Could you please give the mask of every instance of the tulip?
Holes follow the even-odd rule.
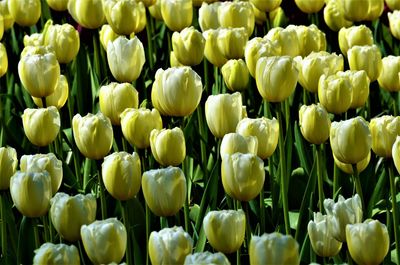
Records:
[[[10,185],[10,179],[16,172],[16,171],[18,164],[17,153],[15,149],[11,147],[1,147],[0,150],[0,170],[1,174],[0,181],[0,190],[5,190],[9,189]]]
[[[282,7],[278,6],[280,7],[278,7],[270,12],[269,14],[269,18],[270,22],[273,27],[282,27],[285,25],[289,24],[289,18],[286,16],[284,11]]]
[[[224,65],[228,60],[222,53],[217,43],[219,39],[220,29],[210,29],[203,32],[203,36],[206,40],[204,52],[204,56],[206,57],[209,62],[215,66],[220,67]]]
[[[78,250],[76,246],[72,245],[70,246],[63,244],[44,243],[40,248],[34,251],[35,255],[33,261],[33,265],[50,264],[80,264],[80,258]]]
[[[69,92],[69,86],[66,78],[64,75],[60,75],[54,92],[45,98],[45,101],[47,106],[53,106],[57,108],[57,109],[61,109],[65,104],[68,98]],[[33,100],[36,106],[40,107],[38,108],[43,108],[43,103],[41,98],[32,97]]]
[[[101,221],[96,221],[88,225],[82,225],[80,232],[85,251],[93,264],[108,264],[113,262],[118,263],[121,261],[125,253],[127,242],[127,234],[126,229],[122,223],[115,218],[111,218]]]
[[[350,224],[346,226],[346,237],[350,254],[352,258],[357,264],[362,265],[367,265],[372,264],[376,265],[382,263],[389,250],[390,243],[389,234],[386,225],[382,224],[378,220],[374,220],[368,219],[362,223],[356,224]]]
[[[366,72],[364,70],[356,71],[349,70],[345,72],[338,72],[339,77],[340,76],[345,76],[349,78],[351,85],[351,101],[350,108],[353,109],[359,108],[364,106],[367,100],[369,95],[369,91],[370,81],[368,77]]]
[[[378,82],[380,86],[380,87],[389,92],[396,92],[400,91],[400,56],[395,56],[389,55],[389,56],[382,58],[382,70],[378,78]]]
[[[193,245],[193,241],[188,233],[184,231],[182,227],[178,227],[174,226],[173,228],[164,228],[158,232],[154,231],[150,234],[148,246],[148,250],[151,262],[153,265],[170,264],[183,264],[187,255],[191,254]]]
[[[178,61],[178,60],[175,55],[174,51],[171,51],[170,54],[170,66],[173,67],[180,67],[185,66],[185,65]]]
[[[370,0],[369,3],[370,4],[369,9],[366,20],[369,21],[373,21],[380,18],[384,10],[385,5],[384,4],[384,0],[377,0],[379,1]]]
[[[246,44],[248,40],[248,35],[245,28],[220,28],[218,31],[217,45],[219,50],[224,58],[231,59],[236,59],[243,58],[244,54],[244,49]]]
[[[151,131],[150,136],[150,145],[152,153],[156,161],[160,164],[164,166],[176,166],[182,163],[186,156],[186,149],[185,138],[183,132],[180,128],[176,127],[172,129],[165,129],[159,130],[155,129]]]
[[[107,52],[107,59],[111,72],[115,79],[121,82],[131,82],[136,80],[139,76],[142,70],[142,68],[145,62],[145,57],[143,45],[139,39],[135,35],[135,37],[129,40],[125,36],[121,36],[112,41],[108,41]]]
[[[395,141],[392,147],[392,153],[393,161],[398,172],[400,172],[400,136],[397,136]]]
[[[44,44],[44,37],[43,33],[34,33],[30,35],[25,35],[23,39],[24,47],[31,46],[43,46]],[[52,48],[50,51],[53,52]]]
[[[300,54],[300,55],[304,57],[309,55],[310,53],[314,52],[325,51],[326,49],[326,39],[325,34],[314,25],[306,26],[302,26],[304,25],[298,26],[290,25],[286,28],[291,28],[292,26],[295,30],[297,34],[299,42]]]
[[[282,0],[250,0],[251,3],[258,9],[264,12],[270,12],[280,6]]]
[[[220,27],[219,21],[218,18],[218,14],[219,6],[223,3],[221,2],[217,2],[210,4],[208,4],[204,2],[199,9],[198,19],[199,25],[203,33],[204,31],[211,29],[216,29]]]
[[[329,76],[323,75],[319,78],[318,89],[318,96],[320,103],[328,112],[336,114],[340,114],[346,112],[350,108],[351,104],[352,88],[352,84],[348,76],[337,73]]]
[[[344,56],[347,57],[347,53],[349,49],[350,49],[354,46],[358,46],[373,45],[374,42],[372,32],[369,28],[364,25],[360,25],[358,26],[354,26],[347,28],[341,28],[338,35],[338,40],[340,49]]]
[[[0,45],[0,77],[1,77],[7,72],[8,68],[8,58],[7,53],[5,47],[1,42]]]
[[[377,80],[382,70],[382,66],[381,53],[377,45],[373,45],[371,46],[353,46],[348,52],[348,58],[349,62],[350,70],[365,70],[371,82]]]
[[[115,82],[109,84],[101,87],[99,93],[99,99],[100,111],[111,120],[112,125],[120,125],[120,115],[125,109],[130,108],[138,108],[138,91],[129,83],[124,83],[120,84]]]
[[[347,20],[359,22],[360,21],[366,20],[368,15],[369,9],[370,4],[371,0],[365,0],[361,6],[359,0],[338,0],[340,1],[344,11],[344,15]],[[377,0],[380,1],[382,0]]]
[[[104,157],[108,154],[111,149],[113,140],[113,131],[111,123],[109,119],[100,112],[94,115],[90,113],[83,117],[79,114],[75,115],[72,120],[72,127],[73,131],[74,139],[78,148],[83,155],[88,158],[93,159],[100,159]]]
[[[161,0],[156,0],[154,4],[148,7],[149,11],[149,12],[154,19],[158,20],[163,21],[163,18],[161,12]]]
[[[183,172],[180,168],[171,166],[166,168],[151,170],[144,172],[142,176],[142,187],[143,193],[146,203],[153,213],[158,216],[173,216],[181,209],[186,199],[186,180]]]
[[[300,264],[299,249],[299,245],[293,237],[289,235],[283,235],[277,232],[269,234],[264,233],[262,236],[253,236],[251,239],[249,249],[250,265],[256,265],[260,264],[269,265],[277,264],[288,265],[293,265]]]
[[[300,55],[302,51],[303,45],[300,41],[299,39],[296,31],[297,27],[293,26],[288,27],[286,28],[277,27],[271,29],[264,38],[265,38],[273,42],[276,42],[277,44],[281,49],[281,54],[279,55],[287,55],[293,57]]]
[[[386,5],[388,6],[390,10],[400,10],[400,2],[397,0],[385,0]]]
[[[134,32],[137,33],[141,31],[145,28],[146,24],[146,8],[142,2],[138,2],[134,0],[124,0],[120,1],[114,0],[103,0],[104,15],[105,15],[107,21],[112,28],[115,33],[122,35],[129,35]]]
[[[363,213],[362,208],[362,203],[358,193],[351,198],[345,200],[343,196],[339,195],[338,201],[336,203],[331,199],[324,199],[324,207],[326,211],[328,216],[332,216],[331,224],[329,228],[332,235],[335,239],[341,242],[346,242],[346,226],[349,224],[353,224],[362,222],[362,217]]]
[[[143,3],[145,7],[149,7],[156,4],[157,0],[136,0],[136,2],[141,2]]]
[[[168,28],[172,31],[180,31],[185,28],[190,26],[192,24],[193,12],[193,6],[191,0],[161,0],[161,12],[164,22]]]
[[[218,9],[218,20],[221,27],[226,28],[239,28],[244,27],[246,30],[248,36],[252,35],[254,29],[255,23],[255,18],[253,10],[251,3],[247,2],[222,2]]]
[[[193,70],[189,67],[185,66],[186,67],[173,67],[166,70],[161,69],[157,70],[152,88],[151,97],[154,107],[163,115],[183,117],[192,114],[196,109],[200,102],[203,88],[201,77]]]
[[[299,124],[303,137],[309,142],[315,144],[321,144],[328,140],[330,131],[331,122],[328,114],[324,107],[319,104],[313,104],[309,106],[304,105],[300,107],[299,114]]]
[[[46,171],[40,172],[22,172],[18,171],[10,178],[10,191],[13,203],[21,214],[27,217],[37,217],[44,216],[49,210],[51,195],[52,197],[51,179],[49,175]]]
[[[82,26],[89,29],[94,29],[98,28],[103,25],[106,19],[103,10],[103,0],[68,0],[68,11],[71,15],[74,20]]]
[[[233,59],[227,62],[221,69],[221,71],[225,84],[229,90],[234,91],[232,92],[238,91],[242,91],[247,88],[249,81],[249,72],[247,67],[244,61],[241,59],[237,60]]]
[[[199,252],[192,254],[187,255],[184,262],[184,265],[193,265],[204,264],[223,265],[230,265],[230,263],[226,256],[222,253],[221,252],[213,253],[207,251],[205,252]]]
[[[45,47],[41,46],[42,47],[27,47],[22,51],[21,58],[18,64],[18,71],[21,82],[25,88],[32,96],[40,98],[49,96],[55,91],[60,73],[60,67],[55,54]]]
[[[241,134],[237,133],[227,133],[229,134],[225,134],[221,142],[220,152],[221,158],[226,154],[230,155],[238,152],[239,153],[246,153],[257,154],[258,146],[258,141],[257,137],[253,136],[242,136]]]
[[[70,0],[46,0],[47,3],[50,8],[56,11],[66,11],[68,8],[68,1]]]
[[[394,117],[394,116],[385,115],[383,116],[371,119],[369,127],[371,132],[372,142],[372,149],[376,155],[383,157],[390,158],[392,157],[392,147],[395,141],[397,136],[400,135],[400,117],[398,116]]]
[[[93,194],[85,194],[87,195],[78,194],[74,196],[70,196],[66,193],[58,192],[50,201],[51,206],[50,211],[50,215],[52,223],[57,232],[65,239],[70,242],[74,242],[80,240],[81,238],[80,230],[82,225],[87,225],[95,221],[97,208],[96,199]]]
[[[10,0],[6,0],[4,1],[0,1],[0,13],[3,17],[3,24],[4,30],[7,30],[13,27],[14,21],[14,19],[11,13],[10,12],[8,5],[8,1]]]
[[[236,92],[232,94],[228,94],[210,95],[207,99],[205,103],[205,111],[206,121],[209,128],[213,135],[218,138],[222,138],[227,133],[235,132],[236,127],[239,121],[243,118],[242,109],[242,98],[240,92]]]
[[[22,117],[23,127],[25,134],[31,143],[35,145],[40,147],[49,145],[50,143],[54,141],[58,134],[60,129],[60,115],[56,107],[52,106],[47,108],[33,109],[25,109]]]
[[[267,18],[267,13],[265,13],[258,9],[256,7],[254,4],[251,4],[253,9],[253,11],[255,18],[255,24],[262,26],[268,21],[270,17],[268,16]]]
[[[115,33],[110,25],[106,24],[104,24],[99,32],[99,39],[102,46],[105,50],[107,50],[108,42],[113,41],[120,36],[122,36],[116,33]]]
[[[193,27],[183,29],[181,32],[174,32],[172,36],[172,47],[175,55],[179,62],[183,64],[188,66],[192,66],[200,64],[203,59],[204,55],[205,44],[205,40],[202,34]]]
[[[327,25],[332,31],[336,31],[336,32],[343,28],[347,28],[351,26],[353,22],[348,20],[345,18],[344,9],[342,5],[341,1],[327,1],[327,3],[324,9],[324,20]]]
[[[316,0],[312,1],[306,0],[295,0],[295,2],[298,8],[304,13],[310,14],[319,12],[323,7],[325,3],[324,0]]]
[[[292,58],[288,56],[274,56],[272,57],[264,57],[258,60],[256,67],[256,73],[255,77],[258,90],[264,100],[271,102],[281,102],[287,99],[294,91],[297,83],[298,77],[298,71]]]
[[[332,257],[337,255],[342,247],[342,243],[336,240],[332,235],[330,229],[332,225],[330,216],[324,215],[320,213],[314,213],[314,220],[309,221],[307,228],[311,243],[313,249],[316,254],[322,257]]]
[[[212,247],[218,251],[228,254],[232,253],[238,250],[242,244],[244,240],[245,233],[246,227],[246,217],[244,212],[241,209],[237,211],[233,210],[228,210],[212,211],[208,212],[204,218],[203,223],[204,231],[209,242]]]
[[[4,32],[4,18],[1,12],[0,15],[0,41],[3,36]]]
[[[351,164],[348,164],[341,162],[333,155],[334,161],[337,167],[347,174],[354,174],[353,168]],[[360,173],[366,169],[369,164],[371,157],[371,152],[369,152],[366,158],[365,158],[356,164],[357,168],[357,172]]]
[[[162,121],[161,117],[159,113],[155,108],[151,110],[142,108],[138,109],[128,108],[120,115],[121,119],[121,126],[122,132],[124,136],[130,144],[136,147],[141,149],[146,148],[150,146],[150,134],[153,129],[162,130]]]
[[[26,27],[35,25],[38,21],[41,15],[41,1],[39,0],[8,0],[8,9],[11,15],[16,23],[21,26],[25,26]]]
[[[62,161],[57,159],[57,158],[52,152],[47,154],[23,155],[20,160],[20,168],[21,172],[38,172],[47,171],[49,174],[51,179],[52,195],[56,193],[60,187],[62,183],[63,175]]]

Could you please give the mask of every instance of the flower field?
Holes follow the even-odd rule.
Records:
[[[400,0],[272,0],[225,1],[205,0],[0,0],[0,264],[246,264],[257,265],[280,264],[400,264],[399,176],[400,170]]]

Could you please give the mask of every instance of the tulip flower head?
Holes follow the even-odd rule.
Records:
[[[8,58],[7,53],[5,47],[1,42],[0,45],[0,77],[1,77],[7,72],[8,68]]]
[[[80,264],[80,259],[79,252],[76,246],[63,244],[44,243],[40,248],[35,250],[35,255],[33,261],[33,265],[50,264]]]
[[[185,259],[184,265],[190,265],[205,264],[226,265],[230,265],[230,263],[226,256],[222,253],[221,252],[213,253],[207,251],[205,252],[199,252],[192,254],[187,255]]]
[[[395,56],[389,55],[389,56],[382,58],[382,70],[378,78],[378,82],[380,87],[385,90],[389,92],[396,92],[400,91],[400,56]]]
[[[9,12],[16,23],[21,26],[31,26],[35,25],[38,21],[41,15],[41,1],[39,0],[7,0],[8,2],[8,8]]]
[[[82,26],[89,29],[94,29],[98,28],[104,24],[106,20],[103,9],[103,0],[68,0],[68,11],[71,15],[74,20]]]
[[[16,172],[16,171],[18,164],[17,153],[15,149],[11,147],[1,147],[0,150],[0,173],[1,171],[0,180],[0,190],[5,190],[9,189],[10,185],[10,179]]]
[[[305,139],[311,143],[316,144],[321,144],[325,142],[329,137],[331,122],[328,114],[324,107],[319,104],[315,104],[308,106],[304,105],[300,107],[299,114],[299,124],[302,134]]]
[[[157,162],[164,166],[176,166],[182,163],[186,156],[186,147],[185,138],[183,132],[180,128],[176,127],[172,129],[165,129],[159,130],[155,129],[151,131],[150,136],[150,145],[152,153],[154,157]]]
[[[69,92],[69,86],[66,78],[64,75],[60,75],[54,92],[45,98],[46,105],[49,106],[53,106],[57,108],[57,109],[61,109],[65,104],[68,98]],[[32,97],[33,100],[36,106],[40,107],[38,108],[43,108],[43,103],[42,98],[40,98]]]
[[[172,31],[180,31],[185,28],[190,26],[192,23],[193,13],[193,9],[192,0],[160,0],[161,10],[161,14],[165,24]]]
[[[337,32],[338,31],[342,28],[346,28],[350,27],[353,23],[352,21],[348,20],[345,18],[344,9],[342,5],[341,1],[327,1],[326,5],[324,9],[324,20],[328,27],[332,30]]]

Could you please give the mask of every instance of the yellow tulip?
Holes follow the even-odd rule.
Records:
[[[400,136],[397,136],[395,141],[392,147],[392,153],[393,161],[398,172],[400,172]]]
[[[204,264],[223,265],[230,265],[230,263],[226,256],[222,253],[221,252],[213,253],[207,251],[205,252],[199,252],[192,254],[187,255],[185,259],[184,265],[193,265]]]
[[[64,75],[60,75],[54,92],[45,98],[46,104],[48,106],[53,106],[57,108],[57,109],[61,109],[65,104],[68,98],[69,92],[69,86],[66,78]],[[41,98],[32,97],[33,101],[34,101],[35,105],[41,108],[43,107],[43,103]]]
[[[164,22],[168,28],[172,31],[180,31],[185,28],[190,26],[192,23],[193,13],[193,9],[192,0],[161,0],[161,12]]]
[[[155,5],[157,1],[158,0],[135,0],[136,2],[140,2],[144,4],[145,7],[149,7]]]
[[[229,134],[225,134],[221,142],[220,150],[220,154],[221,158],[226,154],[231,155],[238,152],[241,153],[246,153],[257,154],[258,146],[258,141],[257,137],[253,136],[242,136],[241,134],[237,133],[227,133]]]
[[[282,0],[250,0],[251,3],[258,9],[264,12],[270,12],[275,9],[281,5]]]
[[[115,33],[110,25],[106,24],[104,24],[99,32],[99,39],[102,46],[105,50],[107,50],[108,42],[113,41],[120,36],[119,34]]]
[[[328,140],[330,131],[331,122],[328,114],[324,107],[319,104],[313,104],[308,106],[302,105],[299,111],[299,124],[303,137],[309,142],[315,144],[321,144]]]
[[[49,243],[45,243],[39,247],[41,248],[35,250],[35,255],[33,261],[33,265],[54,264],[80,264],[80,258],[78,250],[76,246],[72,245],[58,244]]]
[[[170,54],[170,66],[173,67],[180,67],[185,66],[185,65],[178,61],[178,60],[175,55],[174,51],[171,51]]]
[[[370,80],[367,75],[367,73],[363,70],[358,71],[354,70],[349,70],[345,72],[338,72],[339,77],[340,76],[346,76],[349,78],[351,85],[351,95],[351,101],[350,108],[353,109],[359,108],[364,106],[367,100],[369,95],[370,85]]]
[[[231,59],[226,63],[222,66],[221,71],[225,84],[229,90],[234,91],[232,92],[238,91],[242,91],[246,89],[249,82],[249,72],[247,67],[243,59]]]
[[[14,19],[9,10],[8,3],[9,0],[4,0],[6,1],[0,1],[0,13],[3,17],[3,20],[4,30],[7,30],[13,27],[14,23]]]
[[[7,0],[8,2],[8,9],[15,22],[16,23],[21,26],[31,26],[35,25],[38,21],[41,15],[41,1],[39,0]]]
[[[0,173],[1,171],[0,180],[0,190],[5,190],[9,189],[10,185],[10,179],[16,172],[16,171],[18,164],[17,153],[15,149],[11,147],[1,147],[0,150]]]
[[[339,30],[338,39],[340,49],[343,55],[346,57],[349,55],[347,53],[349,49],[350,49],[354,46],[358,46],[373,45],[374,42],[372,32],[369,28],[364,25],[360,25],[358,26],[354,26],[346,28],[342,28]]]
[[[294,27],[298,37],[300,51],[300,55],[304,57],[309,55],[310,53],[314,52],[325,51],[326,49],[327,44],[325,34],[314,25],[306,26],[300,25],[302,26],[297,26],[289,25],[288,28],[293,27]]]
[[[352,164],[348,164],[341,162],[333,155],[334,161],[337,167],[347,174],[354,174],[352,166]],[[371,157],[371,152],[369,152],[366,158],[357,163],[357,172],[359,173],[365,170],[369,164]]]
[[[94,29],[98,28],[104,24],[106,20],[103,10],[103,0],[68,0],[68,11],[71,15],[74,20],[82,26],[89,29]]]
[[[255,18],[255,24],[260,25],[260,26],[264,25],[266,21],[268,21],[269,18],[266,13],[258,9],[257,8],[254,4],[251,3],[253,10],[253,11]]]
[[[0,77],[2,76],[7,72],[8,68],[8,59],[7,52],[4,45],[1,42],[0,45]]]
[[[350,108],[351,104],[352,88],[352,84],[348,76],[340,75],[338,71],[336,74],[328,76],[322,75],[319,80],[318,87],[318,96],[320,103],[328,112],[336,114],[340,114],[346,112]]]
[[[337,32],[338,31],[342,28],[346,28],[350,27],[353,23],[353,22],[348,20],[345,18],[344,9],[341,3],[341,1],[327,1],[327,3],[324,9],[324,20],[328,27],[332,30]]]
[[[344,11],[344,15],[347,20],[360,22],[358,21],[361,21],[366,20],[368,15],[370,3],[372,1],[370,0],[363,1],[363,2],[362,6],[358,0],[338,0],[340,1]],[[380,1],[382,0],[377,0]]]
[[[220,28],[218,31],[217,45],[219,50],[224,58],[228,59],[238,59],[244,57],[244,49],[246,44],[248,40],[248,35],[245,28]]]
[[[400,91],[400,56],[395,56],[389,55],[389,56],[382,58],[382,70],[378,78],[378,82],[381,88],[382,88],[387,91],[392,92],[396,92]]]
[[[296,31],[297,27],[290,24],[287,28],[276,27],[271,29],[264,38],[276,43],[280,47],[281,51],[280,55],[287,55],[293,57],[301,55],[302,50],[303,46],[299,39]]]
[[[46,0],[47,3],[50,8],[56,11],[66,11],[68,8],[68,1],[70,0]]]
[[[319,12],[323,7],[325,3],[325,1],[323,0],[311,0],[313,1],[307,0],[295,0],[295,2],[298,8],[303,12],[308,14],[315,13]]]
[[[221,2],[217,2],[210,4],[203,2],[200,8],[199,7],[199,12],[198,19],[199,25],[203,33],[204,31],[211,29],[216,29],[220,27],[220,24],[218,18],[218,14],[219,6],[223,3]]]
[[[204,36],[206,42],[205,44],[204,55],[209,62],[215,66],[220,67],[224,65],[228,60],[223,54],[218,45],[219,35],[220,29],[209,29],[203,32],[203,38]]]
[[[348,58],[350,70],[365,70],[371,82],[377,80],[383,68],[380,49],[375,45],[370,46],[353,46],[348,52]]]
[[[396,0],[385,0],[386,5],[388,6],[390,10],[400,10],[400,1]]]
[[[394,116],[385,115],[383,116],[371,119],[369,126],[370,128],[372,139],[372,149],[375,154],[382,157],[391,158],[392,156],[392,147],[395,141],[397,136],[400,135],[400,117],[398,116],[394,117]]]
[[[43,33],[34,33],[30,35],[25,35],[23,39],[24,47],[31,46],[43,46],[44,44],[44,37]]]
[[[164,166],[176,166],[182,163],[186,156],[186,147],[185,138],[183,132],[180,128],[176,127],[172,129],[165,129],[159,130],[155,129],[151,131],[150,136],[150,143],[151,151],[156,161],[160,164]]]
[[[237,28],[244,27],[246,30],[248,36],[252,35],[255,25],[255,18],[252,5],[248,2],[244,2],[223,2],[219,5],[218,10],[218,20],[221,27],[226,28]]]
[[[149,12],[154,19],[158,20],[163,21],[163,18],[161,12],[161,0],[156,0],[154,4],[148,7],[149,11]]]
[[[184,29],[180,32],[174,32],[172,36],[172,47],[177,60],[184,65],[190,66],[194,66],[200,64],[203,59],[204,55],[205,44],[205,40],[202,34],[193,27],[189,27]]]

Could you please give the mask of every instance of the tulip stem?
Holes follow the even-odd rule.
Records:
[[[148,54],[148,58],[151,71],[154,67],[153,56],[153,42],[152,37],[154,36],[153,31],[153,21],[148,9],[146,7],[147,16],[146,31],[147,35],[147,39],[148,49],[147,48]]]
[[[148,250],[150,230],[150,211],[148,206],[146,202],[145,204],[145,211],[146,229],[146,261],[146,265],[148,265],[150,264],[149,259],[149,252]]]
[[[44,108],[48,108],[47,107],[46,97],[42,97],[41,99],[42,103],[42,107]]]
[[[398,222],[399,218],[397,205],[396,200],[396,188],[394,172],[393,167],[393,163],[390,159],[390,161],[388,161],[388,165],[390,184],[391,195],[392,207],[392,213],[393,223],[396,251],[397,264],[399,263],[400,259],[400,251],[399,230],[399,224]]]
[[[317,169],[318,185],[319,203],[319,209],[321,213],[324,213],[323,206],[324,195],[323,188],[323,175],[322,171],[323,169],[321,151],[321,145],[317,145],[316,148],[316,157]]]
[[[5,220],[5,215],[6,217],[5,211],[6,213],[5,197],[4,199],[5,194],[3,191],[0,196],[1,204],[1,237],[2,251],[2,255],[5,260],[5,264],[8,264],[7,244],[7,224]]]
[[[98,171],[98,182],[100,195],[101,209],[101,215],[103,220],[105,220],[107,216],[106,203],[104,191],[104,185],[102,181],[101,174],[101,166],[99,160],[98,163],[97,167]]]
[[[246,219],[246,235],[247,243],[246,241],[248,251],[250,247],[250,243],[252,235],[250,221],[249,206],[249,202],[241,202],[244,204],[242,204],[245,211]]]
[[[360,197],[362,205],[362,209],[365,214],[365,212],[364,199],[362,189],[360,180],[359,175],[358,169],[357,168],[357,164],[352,164],[353,174],[355,186],[356,192]]]
[[[32,220],[34,235],[35,244],[35,248],[38,249],[40,246],[40,241],[38,227],[38,220],[39,219],[35,218],[30,219]]]
[[[128,207],[128,203],[126,202],[121,202],[122,207],[122,216],[123,220],[127,233],[127,240],[126,259],[126,263],[127,265],[131,265],[132,264],[131,251],[131,231],[129,223]]]

